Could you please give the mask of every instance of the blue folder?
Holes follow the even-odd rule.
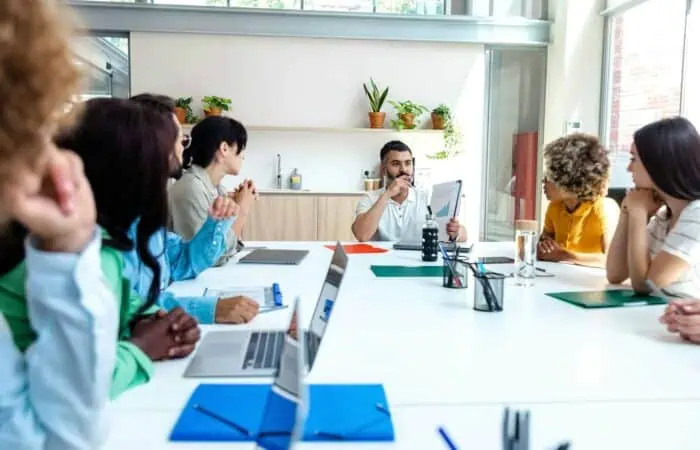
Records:
[[[383,385],[378,384],[339,385],[325,384],[308,386],[308,399],[310,407],[306,417],[303,440],[308,441],[394,441],[394,430]],[[266,403],[271,389],[270,385],[254,384],[200,384],[193,393],[181,414],[170,436],[171,441],[205,442],[212,441],[254,441],[260,430]],[[265,419],[264,432],[269,428],[290,431],[289,416],[294,409],[273,407],[273,412],[278,412],[279,424],[272,424],[269,411]],[[240,426],[241,430],[230,424]]]

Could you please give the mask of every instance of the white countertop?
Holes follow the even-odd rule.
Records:
[[[383,383],[394,419],[396,442],[392,444],[354,443],[349,445],[366,448],[443,449],[434,428],[444,423],[461,448],[500,449],[500,414],[504,404],[533,407],[532,450],[553,448],[558,440],[572,439],[575,450],[633,449],[679,449],[700,448],[700,436],[696,426],[700,418],[700,346],[684,343],[657,322],[664,306],[586,310],[549,298],[547,292],[604,289],[606,285],[603,270],[540,262],[540,266],[556,276],[552,278],[537,278],[533,288],[519,287],[507,280],[503,313],[485,313],[472,310],[473,288],[461,290],[441,288],[441,278],[375,278],[369,265],[420,265],[420,252],[391,252],[375,255],[350,255],[347,272],[315,365],[308,378],[309,383]],[[182,376],[188,360],[159,363],[153,379],[148,384],[126,392],[113,403],[115,418],[107,449],[138,448],[204,448],[202,444],[175,445],[168,442],[168,434],[190,394],[200,382],[266,382],[260,379],[185,380]],[[205,287],[256,286],[279,282],[287,302],[299,294],[302,299],[302,324],[309,321],[332,253],[319,243],[265,243],[267,247],[312,249],[300,266],[228,265],[206,271],[195,280],[173,284],[172,291],[178,295],[200,295]],[[283,328],[289,320],[290,308],[258,316],[252,323],[237,328]],[[475,254],[508,256],[513,254],[513,243],[475,245]],[[251,444],[224,443],[206,448],[252,448]],[[337,448],[339,444],[303,444],[300,448]],[[233,327],[216,325],[202,327],[205,332]],[[146,432],[133,433],[135,425]]]

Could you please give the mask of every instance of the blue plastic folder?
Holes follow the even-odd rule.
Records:
[[[310,404],[304,428],[303,441],[394,441],[394,430],[383,385],[377,384],[337,385],[327,384],[318,384],[308,386],[308,400]],[[181,414],[170,436],[170,441],[206,442],[215,441],[254,441],[260,430],[270,385],[256,384],[201,384],[193,393]],[[269,412],[265,422],[265,428],[289,429],[286,408],[279,407],[279,425],[271,424]],[[245,429],[247,434],[227,423],[235,423]],[[203,413],[202,409],[212,413],[218,417]]]

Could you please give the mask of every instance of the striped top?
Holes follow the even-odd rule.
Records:
[[[664,289],[669,295],[700,299],[700,199],[691,202],[683,209],[675,226],[670,230],[670,218],[666,207],[661,208],[651,220],[647,227],[647,234],[649,241],[649,249],[652,258],[663,251],[682,259],[690,265],[677,281]]]

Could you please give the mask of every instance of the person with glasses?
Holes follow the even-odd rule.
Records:
[[[244,297],[176,296],[166,290],[172,282],[194,278],[217,262],[227,249],[227,238],[235,221],[240,207],[230,196],[222,195],[216,198],[208,210],[206,219],[196,234],[188,240],[166,229],[167,221],[155,234],[141,232],[142,223],[137,220],[130,226],[129,237],[135,242],[148,238],[150,253],[157,258],[160,274],[154,274],[147,263],[135,249],[125,252],[125,274],[129,277],[136,292],[144,298],[148,297],[154,275],[158,277],[158,304],[169,311],[179,306],[203,324],[220,323],[246,324],[256,316],[259,308],[257,303]],[[166,96],[145,93],[134,96],[130,100],[160,111],[166,111],[175,123],[178,131],[178,139],[170,159],[170,178],[179,178],[183,172],[183,154],[187,141],[175,113],[175,103],[173,99]],[[163,207],[167,208],[167,198]]]
[[[181,178],[172,185],[169,191],[169,199],[172,218],[172,230],[189,240],[197,234],[207,219],[207,212],[218,196],[227,195],[234,199],[239,208],[236,217],[236,222],[227,237],[226,251],[218,261],[217,266],[228,262],[240,248],[243,227],[256,197],[255,186],[252,181],[246,180],[233,192],[228,193],[221,183],[224,177],[239,175],[244,161],[247,142],[247,131],[241,123],[229,117],[212,116],[206,118],[192,128],[192,144],[185,152],[185,164],[188,168]]]
[[[543,230],[538,247],[538,259],[545,261],[574,263],[599,267],[604,267],[605,260],[619,217],[619,207],[614,200],[606,197],[607,189],[610,174],[610,163],[606,151],[595,136],[577,133],[557,139],[546,146],[544,152],[544,168],[545,176],[543,180],[544,192],[549,201]]]

